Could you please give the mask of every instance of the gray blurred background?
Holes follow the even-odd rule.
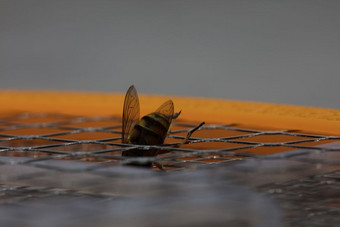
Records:
[[[141,1],[67,0],[54,1],[46,0],[0,0],[0,89],[45,89],[116,92],[125,92],[130,84],[135,84],[140,93],[173,94],[178,95],[210,97],[327,107],[340,109],[340,0],[277,1],[273,0],[263,1],[218,1],[208,0],[204,1],[148,0]]]

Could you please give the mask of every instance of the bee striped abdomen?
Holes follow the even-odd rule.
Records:
[[[169,118],[166,116],[162,114],[158,113],[152,113],[147,115],[140,119],[138,123],[135,125],[128,138],[128,142],[132,144],[147,145],[154,145],[163,144],[164,141],[166,137],[170,124]]]

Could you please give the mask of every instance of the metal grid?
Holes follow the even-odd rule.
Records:
[[[227,224],[236,226],[321,226],[326,223],[330,226],[336,226],[339,220],[335,217],[339,214],[340,204],[338,199],[340,160],[340,137],[331,135],[316,135],[311,133],[291,130],[279,130],[254,127],[239,124],[219,125],[208,124],[193,134],[189,144],[180,144],[188,131],[197,124],[178,121],[173,122],[172,130],[165,144],[161,146],[141,146],[121,144],[121,119],[117,117],[88,117],[53,114],[12,113],[1,116],[0,127],[0,208],[1,218],[8,217],[2,224],[20,224],[28,222],[17,220],[18,213],[26,212],[35,227],[36,213],[40,213],[42,203],[49,211],[58,202],[63,210],[65,223],[78,217],[91,216],[93,221],[97,223],[97,218],[90,215],[94,209],[104,215],[104,224],[121,221],[126,226],[143,226],[138,218],[130,223],[131,215],[140,214],[141,219],[154,216],[155,209],[165,210],[178,220],[186,220],[191,224]],[[155,157],[132,158],[120,156],[123,150],[136,149],[159,149],[159,155]],[[129,168],[125,164],[135,163],[156,162],[162,164],[166,171],[170,173],[165,175],[157,168]],[[178,214],[163,204],[171,204],[174,200],[183,202],[175,206],[177,210],[186,207],[178,219]],[[196,198],[205,198],[204,206],[208,205],[204,216],[196,213],[197,207],[202,205]],[[169,219],[168,215],[160,215],[158,219],[147,222],[145,226],[164,224],[159,221]],[[243,186],[260,191],[272,197],[279,207],[252,190],[242,188]],[[130,203],[129,212],[122,214],[116,211]],[[78,211],[76,217],[68,217],[68,212]],[[185,225],[170,219],[167,223]],[[107,206],[115,211],[115,216],[107,210]],[[184,219],[193,215],[202,219]],[[89,203],[93,205],[91,209],[83,208]],[[75,225],[87,223],[78,219]],[[242,202],[235,205],[235,197]],[[47,215],[49,223],[54,218]],[[257,201],[255,208],[250,201]],[[231,213],[231,217],[226,217],[224,213]],[[132,202],[129,198],[140,198]],[[269,210],[273,213],[267,217]],[[282,222],[281,213],[277,209],[282,209]],[[244,213],[251,214],[244,217]]]
[[[181,141],[185,138],[186,133],[197,125],[178,121],[174,123],[172,130],[165,144],[161,146],[144,146],[121,144],[121,119],[114,117],[77,117],[64,115],[46,114],[19,114],[2,117],[0,124],[0,156],[28,157],[24,162],[32,164],[37,163],[42,160],[73,160],[100,164],[98,166],[134,163],[156,162],[162,164],[166,170],[180,170],[199,166],[223,163],[244,158],[261,158],[262,156],[295,149],[304,149],[328,151],[339,151],[340,148],[317,146],[326,143],[340,141],[340,136],[330,136],[309,134],[290,130],[250,129],[240,125],[205,125],[191,137],[190,144],[181,145]],[[123,151],[137,148],[142,150],[159,149],[159,155],[155,157],[132,158],[120,156]]]

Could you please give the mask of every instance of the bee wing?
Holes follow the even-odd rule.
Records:
[[[159,113],[160,113],[164,115],[169,118],[169,122],[171,123],[172,117],[173,119],[174,109],[174,105],[172,101],[173,100],[169,100],[164,103],[154,112]]]
[[[139,119],[140,115],[140,108],[138,96],[137,92],[134,86],[132,85],[131,85],[128,90],[125,97],[123,110],[122,127],[122,141],[123,143],[127,143],[128,136],[132,129]]]

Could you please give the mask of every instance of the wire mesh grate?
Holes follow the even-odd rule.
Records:
[[[340,160],[340,137],[332,135],[319,135],[303,131],[269,128],[238,124],[215,125],[206,124],[192,135],[189,145],[181,143],[189,130],[198,124],[178,120],[174,121],[169,136],[163,146],[145,146],[121,144],[121,118],[112,116],[102,117],[90,117],[43,113],[11,113],[2,115],[0,122],[0,210],[3,214],[1,218],[13,215],[13,219],[0,223],[9,224],[17,223],[17,212],[41,212],[41,203],[50,208],[58,200],[65,211],[65,225],[71,208],[89,216],[95,212],[83,207],[90,203],[107,218],[109,224],[114,216],[116,222],[122,217],[122,222],[127,222],[131,214],[120,215],[117,211],[124,204],[132,202],[129,198],[140,198],[136,195],[142,195],[143,201],[137,200],[129,207],[131,213],[144,213],[137,208],[142,206],[147,214],[153,216],[155,204],[171,204],[172,198],[167,196],[176,194],[175,201],[185,201],[179,207],[192,205],[192,209],[187,209],[182,213],[197,210],[196,198],[206,198],[203,204],[210,204],[205,216],[199,221],[210,220],[209,224],[214,223],[244,226],[252,226],[255,216],[267,222],[263,226],[281,226],[277,223],[296,226],[321,226],[326,223],[337,226],[340,204],[338,199]],[[274,199],[284,214],[282,223],[274,205],[250,191],[231,186],[235,184],[255,188]],[[120,154],[124,151],[137,148],[144,150],[157,149],[159,154],[154,157],[124,157]],[[158,168],[126,168],[125,164],[159,162],[170,174],[162,175]],[[219,212],[234,214],[233,218],[218,221],[221,216],[213,216]],[[266,214],[258,213],[262,204],[264,211],[273,210],[273,219],[267,218]],[[234,197],[243,202],[235,206],[230,200],[234,201]],[[112,216],[107,206],[111,207],[117,214]],[[251,205],[250,198],[255,198],[256,205]],[[249,213],[254,215],[244,217],[243,213]],[[160,207],[170,212],[167,207]],[[31,218],[36,214],[29,213]],[[193,197],[193,193],[201,193]],[[198,171],[183,171],[194,169]],[[195,213],[195,217],[202,216]]]
[[[340,147],[323,147],[322,145],[340,140],[339,136],[318,135],[290,130],[255,129],[240,125],[205,125],[191,137],[189,144],[181,144],[185,137],[186,133],[196,125],[191,123],[175,121],[170,134],[164,145],[156,146],[146,146],[121,144],[121,120],[116,117],[78,117],[65,115],[47,114],[25,114],[3,116],[1,121],[0,138],[0,156],[27,157],[26,163],[36,163],[40,160],[52,159],[57,160],[74,160],[107,165],[125,164],[131,162],[157,162],[163,165],[166,170],[177,170],[185,168],[224,163],[245,158],[260,158],[264,156],[296,149],[331,151],[340,151]],[[143,150],[157,149],[159,154],[154,157],[131,158],[120,156],[123,151],[137,148]]]

